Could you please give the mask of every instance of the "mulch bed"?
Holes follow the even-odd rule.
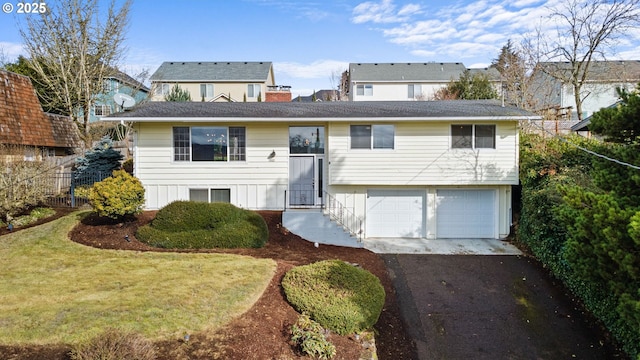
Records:
[[[259,300],[249,311],[217,331],[192,334],[188,343],[179,339],[163,341],[156,344],[161,359],[294,359],[305,358],[290,342],[290,328],[300,315],[286,302],[280,282],[285,273],[293,267],[327,259],[339,259],[358,264],[379,277],[386,291],[386,302],[379,320],[375,326],[375,345],[379,359],[417,359],[416,349],[401,319],[395,291],[383,260],[377,255],[367,250],[323,245],[316,248],[309,242],[287,231],[281,224],[281,211],[259,211],[269,226],[270,238],[263,249],[231,249],[197,250],[197,252],[228,253],[274,259],[277,263],[277,271],[271,282]],[[68,235],[73,241],[97,248],[133,251],[176,251],[149,247],[135,239],[136,229],[152,220],[157,212],[148,211],[127,222],[114,223],[91,214],[84,218]],[[16,347],[0,346],[1,359],[68,359],[68,346],[43,346]],[[330,340],[337,348],[336,359],[358,359],[365,352],[362,342],[351,336],[339,336],[331,333]],[[184,252],[196,252],[196,250],[180,250]]]

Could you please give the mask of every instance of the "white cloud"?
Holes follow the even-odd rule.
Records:
[[[273,65],[275,74],[284,75],[292,78],[313,79],[329,79],[332,75],[332,73],[337,72],[339,74],[348,69],[348,62],[335,60],[318,60],[308,64],[304,64],[293,62],[274,62]]]
[[[5,60],[9,62],[14,62],[18,57],[20,55],[26,56],[26,52],[22,44],[19,43],[5,42],[0,41],[0,55],[6,59],[0,59],[1,60]]]
[[[400,10],[396,11],[396,6],[393,2],[393,0],[382,0],[379,2],[369,1],[361,3],[354,8],[352,21],[356,24],[369,22],[385,24],[386,23],[395,23],[408,21],[411,16],[422,12],[420,5],[414,4],[408,4],[402,7]]]

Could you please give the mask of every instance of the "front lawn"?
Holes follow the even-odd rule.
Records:
[[[0,334],[0,344],[45,344],[62,343],[73,344],[99,333],[108,326],[136,332],[151,340],[181,338],[186,334],[220,327],[249,309],[265,290],[275,272],[276,265],[273,260],[225,254],[201,254],[142,252],[102,250],[80,245],[69,240],[67,234],[78,221],[79,214],[75,213],[52,222],[0,237]]]

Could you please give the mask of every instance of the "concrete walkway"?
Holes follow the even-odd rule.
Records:
[[[345,232],[340,226],[332,222],[317,209],[304,209],[300,210],[286,210],[282,215],[283,226],[293,233],[300,236],[308,241],[320,244],[359,248],[363,247],[377,254],[422,254],[445,255],[521,255],[520,250],[509,242],[493,239],[438,239],[434,240],[410,238],[369,238],[361,241]]]

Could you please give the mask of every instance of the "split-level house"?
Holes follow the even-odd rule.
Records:
[[[70,117],[47,113],[43,111],[35,90],[29,77],[0,69],[0,142],[3,146],[1,156],[11,156],[10,160],[26,160],[39,161],[44,159],[59,160],[74,154],[76,150],[82,148],[82,143],[79,137],[77,127]]]
[[[125,112],[106,117],[102,120],[132,122],[134,131],[134,175],[140,179],[145,189],[145,209],[158,209],[176,200],[225,201],[244,208],[294,211],[301,208],[316,211],[338,209],[352,218],[341,220],[353,235],[365,238],[503,238],[509,234],[511,222],[512,186],[518,184],[519,122],[537,118],[521,109],[501,106],[499,101],[454,101],[255,103],[148,102]]]
[[[633,90],[640,82],[640,60],[617,60],[615,61],[592,61],[585,77],[580,96],[582,100],[582,119],[586,119],[594,113],[602,108],[610,106],[619,100],[616,88],[623,88],[627,90]],[[553,108],[570,109],[571,118],[574,122],[574,128],[578,117],[573,87],[569,81],[572,65],[567,62],[544,62],[538,64],[532,76],[532,83],[536,104],[533,104],[536,109],[544,109]],[[582,125],[577,128],[582,129]]]
[[[188,91],[193,102],[282,102],[291,101],[290,86],[276,85],[272,63],[264,61],[256,62],[229,62],[223,61],[179,62],[165,62],[151,75],[152,101],[162,101],[174,85],[179,85],[181,89]]]
[[[102,91],[98,94],[96,94],[93,103],[89,120],[91,122],[97,121],[100,117],[109,115],[109,114],[121,111],[123,104],[117,103],[114,99],[114,94],[123,94],[132,98],[136,104],[146,100],[149,94],[150,90],[147,86],[125,73],[116,69],[112,69],[111,74],[103,79]]]
[[[499,73],[495,68],[477,69],[467,69],[463,63],[448,63],[428,62],[426,63],[350,63],[347,75],[347,81],[349,89],[348,96],[350,101],[399,101],[422,100],[432,100],[437,91],[445,87],[452,81],[458,80],[465,70],[469,70],[471,74],[484,73],[499,93],[501,90]]]

